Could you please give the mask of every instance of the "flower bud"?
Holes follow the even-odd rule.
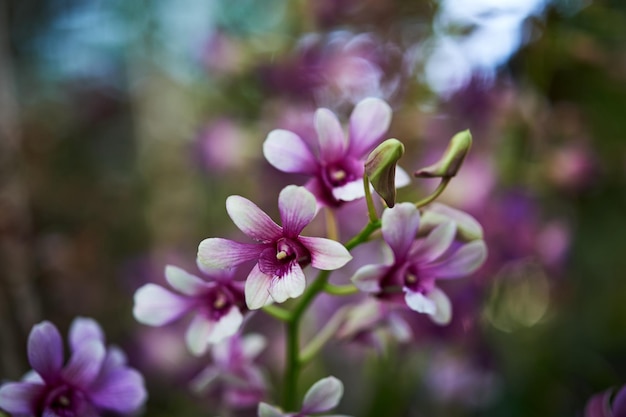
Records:
[[[471,146],[472,140],[472,136],[468,129],[458,133],[450,140],[449,144],[442,157],[436,163],[425,168],[420,169],[415,172],[413,176],[425,178],[432,178],[437,177],[450,178],[455,176],[460,168]]]
[[[375,190],[385,201],[388,207],[392,207],[395,205],[396,193],[395,181],[396,167],[397,162],[404,153],[404,146],[398,139],[387,139],[372,151],[369,155],[365,163],[365,172]]]

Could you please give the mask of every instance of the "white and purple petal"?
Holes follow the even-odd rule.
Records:
[[[369,293],[379,293],[382,289],[380,284],[382,280],[389,272],[391,267],[386,265],[378,264],[374,264],[372,265],[366,265],[358,269],[351,280],[356,287],[361,291]]]
[[[415,239],[420,223],[420,214],[418,209],[411,203],[399,203],[395,207],[385,209],[382,216],[382,226],[381,226],[383,237],[385,241],[393,251],[396,262],[404,262],[411,246]]]
[[[263,152],[265,157],[270,164],[281,171],[289,173],[299,173],[313,175],[318,171],[319,167],[317,160],[303,140],[297,134],[286,130],[278,129],[270,132],[267,137],[263,145]]]
[[[169,284],[175,289],[181,293],[188,296],[194,296],[202,293],[213,286],[215,284],[209,283],[194,275],[189,273],[182,269],[168,264],[165,268],[165,277]]]
[[[303,293],[306,286],[306,281],[304,273],[298,263],[294,262],[290,266],[286,274],[280,277],[274,277],[269,288],[269,293],[272,299],[277,303],[281,303],[290,298],[294,298],[299,297]]]
[[[334,198],[338,200],[348,202],[356,200],[365,197],[365,191],[363,187],[363,183],[362,179],[351,181],[339,186],[332,188],[332,193]]]
[[[405,301],[407,305],[411,310],[421,313],[431,315],[435,314],[437,306],[436,306],[435,302],[420,292],[415,291],[405,288]]]
[[[320,160],[324,163],[332,163],[341,160],[345,155],[347,148],[347,142],[341,125],[335,114],[325,108],[320,108],[315,113],[315,128],[318,135],[320,155]]]
[[[93,340],[103,343],[105,340],[103,331],[99,324],[94,320],[90,318],[76,317],[72,323],[69,332],[69,342],[72,351],[76,351],[83,343]]]
[[[425,239],[418,240],[411,249],[409,256],[411,259],[420,262],[432,262],[444,254],[450,247],[454,240],[456,233],[456,224],[450,221],[438,225],[431,231]]]
[[[306,188],[293,185],[288,185],[280,192],[278,202],[281,219],[284,232],[284,236],[294,238],[298,236],[305,226],[309,224],[316,214],[317,208],[315,197]]]
[[[9,383],[3,384],[0,388],[0,409],[12,414],[19,415],[34,415],[37,411],[38,405],[37,403],[45,391],[46,385],[42,384],[27,382],[18,382],[16,383]]]
[[[322,270],[335,270],[341,268],[351,260],[352,256],[348,250],[339,242],[330,239],[317,237],[310,237],[300,236],[298,239],[301,244],[309,251],[311,258],[311,265],[315,268]]]
[[[452,317],[452,304],[450,300],[446,294],[439,288],[435,287],[426,295],[435,305],[435,313],[430,315],[431,320],[437,324],[442,325],[446,325],[451,321]]]
[[[392,110],[386,102],[377,98],[366,98],[358,103],[351,114],[349,128],[349,153],[356,157],[363,157],[379,143],[388,129],[391,121],[392,114]]]
[[[260,270],[258,265],[256,265],[249,274],[245,282],[245,298],[247,306],[250,310],[258,309],[273,302],[272,298],[270,296],[269,289],[272,281],[272,277],[265,274]]]
[[[209,238],[204,240],[199,244],[197,257],[200,262],[211,268],[232,268],[242,263],[259,257],[260,253],[265,249],[265,245],[243,243],[221,238]]]
[[[141,323],[153,326],[160,326],[171,322],[177,319],[195,306],[195,300],[175,294],[157,285],[149,283],[139,288],[134,295],[134,303],[133,314],[136,320]]]
[[[302,414],[312,414],[325,412],[337,406],[343,395],[343,383],[338,379],[332,376],[330,376],[320,380],[313,385],[306,393],[303,401]]]
[[[263,402],[259,402],[257,413],[259,417],[289,417],[289,415],[283,413],[280,409]]]
[[[63,342],[60,334],[57,328],[51,323],[47,321],[43,321],[33,327],[29,336],[27,348],[29,362],[33,369],[47,382],[52,382],[56,381],[60,374],[61,369],[63,365]]]
[[[437,278],[448,279],[457,278],[469,275],[478,269],[485,261],[487,254],[487,248],[483,240],[475,240],[465,244],[449,257],[434,264],[428,265],[423,268],[424,272]]]
[[[215,327],[216,323],[215,321],[203,315],[196,315],[192,320],[187,330],[185,337],[187,346],[192,354],[196,356],[201,356],[206,352],[209,345],[208,341]]]
[[[237,227],[248,236],[260,242],[268,242],[276,240],[283,234],[282,228],[275,223],[270,217],[255,204],[249,200],[240,196],[234,195],[228,197],[226,201],[226,208],[229,215]]]

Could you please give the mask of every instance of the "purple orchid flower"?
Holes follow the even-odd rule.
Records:
[[[332,376],[329,376],[318,381],[308,390],[305,396],[301,410],[296,413],[284,413],[279,409],[263,402],[259,403],[258,412],[258,417],[305,417],[327,412],[337,406],[343,395],[343,383],[338,379]],[[339,415],[327,415],[327,417],[348,417]]]
[[[595,395],[590,398],[586,405],[584,417],[626,417],[626,386],[622,386],[613,398],[614,390],[610,389],[601,393]]]
[[[234,267],[246,261],[258,259],[257,263],[249,274],[245,283],[245,299],[249,309],[258,309],[274,301],[280,303],[289,298],[295,298],[303,293],[306,283],[302,267],[310,262],[313,267],[324,270],[333,270],[343,267],[352,257],[345,247],[337,241],[324,238],[300,236],[301,231],[309,224],[316,214],[316,205],[314,196],[304,188],[291,185],[284,188],[279,195],[279,209],[283,227],[276,224],[270,217],[251,201],[239,196],[230,196],[226,202],[228,214],[239,229],[260,244],[242,243],[220,238],[209,238],[200,243],[198,251],[198,260],[208,266],[218,268]]]
[[[245,408],[258,404],[266,394],[267,388],[266,380],[255,360],[258,355],[266,347],[266,340],[261,334],[249,334],[242,336],[238,333],[215,345],[211,351],[213,364],[207,367],[195,377],[191,383],[191,389],[197,393],[217,393],[226,405],[236,408]]]
[[[359,102],[354,109],[350,118],[349,137],[348,141],[338,119],[330,110],[323,108],[318,109],[315,114],[315,128],[317,132],[319,152],[318,156],[302,138],[293,132],[281,129],[274,130],[268,134],[263,146],[264,155],[270,164],[283,172],[304,174],[312,176],[305,186],[314,194],[320,204],[337,208],[344,202],[352,201],[364,197],[364,192],[362,179],[364,172],[364,162],[369,152],[380,143],[390,124],[392,110],[385,101],[375,98],[368,98]],[[409,184],[409,176],[398,167],[396,174],[396,186],[400,187]]]
[[[165,275],[169,284],[181,294],[175,294],[160,286],[149,283],[139,288],[135,293],[133,314],[139,322],[153,326],[161,326],[169,323],[179,318],[193,309],[196,313],[186,333],[186,341],[189,349],[196,357],[204,354],[209,346],[235,334],[239,329],[243,321],[244,299],[244,292],[241,284],[232,280],[232,272],[228,270],[203,270],[212,281],[207,281],[189,273],[180,268],[169,265],[165,269]]]
[[[484,243],[480,238],[464,244],[453,244],[457,233],[457,224],[452,220],[440,223],[429,232],[427,236],[416,240],[416,236],[420,227],[420,212],[412,203],[402,203],[393,208],[385,210],[382,217],[382,236],[393,253],[393,262],[389,264],[368,265],[360,268],[352,278],[353,283],[362,291],[374,294],[383,299],[397,299],[398,294],[404,293],[403,300],[409,308],[415,311],[428,314],[435,323],[447,324],[451,318],[451,304],[445,293],[435,285],[436,279],[449,279],[462,277],[470,274],[480,267],[486,258],[487,251]]]
[[[76,318],[70,327],[69,338],[72,354],[67,364],[63,367],[63,342],[59,331],[52,323],[45,321],[33,327],[29,336],[27,349],[29,361],[34,370],[20,382],[7,383],[0,387],[0,408],[15,416],[76,417],[97,417],[106,411],[126,414],[135,412],[142,406],[146,399],[143,377],[135,370],[126,365],[126,357],[122,351],[114,347],[105,348],[103,331],[94,320],[85,318]]]

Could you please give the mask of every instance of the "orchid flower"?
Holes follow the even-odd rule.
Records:
[[[247,334],[243,337],[238,333],[214,346],[211,352],[213,363],[200,372],[191,383],[191,388],[198,393],[209,393],[215,390],[221,394],[222,401],[232,407],[241,408],[256,405],[265,396],[267,389],[267,382],[255,360],[259,354],[266,346],[266,340],[261,334]]]
[[[358,103],[351,114],[349,129],[349,141],[346,137],[340,123],[335,114],[325,108],[318,109],[315,114],[315,127],[318,139],[318,149],[314,150],[299,136],[293,132],[281,129],[274,130],[269,133],[263,146],[264,155],[270,164],[283,172],[305,174],[313,177],[304,186],[314,194],[320,204],[333,207],[339,206],[344,202],[352,201],[364,197],[363,178],[365,160],[370,151],[381,142],[390,124],[392,110],[385,101],[375,98],[367,98]],[[395,184],[399,187],[409,184],[409,176],[398,167]]]
[[[139,288],[135,293],[133,314],[139,322],[153,326],[161,326],[169,323],[192,311],[196,312],[186,334],[186,340],[188,348],[194,355],[199,356],[205,353],[209,345],[216,343],[236,333],[239,329],[243,321],[244,299],[243,289],[240,283],[232,280],[232,272],[228,270],[204,270],[212,281],[207,281],[180,268],[169,265],[165,269],[165,275],[169,284],[181,294],[176,294],[158,285],[150,283]]]
[[[11,382],[0,386],[0,409],[17,416],[76,417],[97,417],[109,412],[127,414],[135,412],[143,405],[147,396],[142,376],[135,370],[127,366],[125,354],[116,347],[105,348],[103,331],[93,319],[77,318],[72,323],[69,334],[69,340],[72,354],[68,362],[64,365],[63,341],[58,330],[52,323],[45,321],[34,326],[30,333],[27,348],[29,362],[33,369],[21,382]]]
[[[382,233],[384,240],[393,253],[393,261],[389,264],[366,265],[358,270],[352,278],[353,283],[362,291],[374,294],[383,299],[396,299],[398,294],[403,294],[403,300],[408,307],[417,312],[428,314],[435,323],[446,324],[451,320],[451,304],[445,293],[435,285],[437,279],[450,279],[462,277],[470,274],[480,267],[486,258],[487,251],[485,243],[479,239],[459,245],[454,242],[457,231],[457,223],[450,219],[437,225],[423,238],[416,239],[420,226],[420,212],[412,203],[402,203],[393,208],[386,208],[382,217]]]
[[[272,302],[281,303],[288,299],[300,296],[304,291],[306,285],[305,276],[302,268],[309,263],[315,268],[325,270],[334,270],[342,267],[352,258],[347,249],[337,241],[325,238],[300,236],[301,231],[314,219],[317,208],[314,196],[304,188],[291,185],[286,187],[281,191],[278,203],[283,227],[276,224],[270,217],[251,201],[240,196],[230,196],[226,202],[228,214],[239,229],[258,243],[242,243],[220,238],[208,238],[200,243],[198,251],[198,260],[209,267],[220,268],[234,267],[244,262],[256,259],[257,263],[249,274],[245,283],[245,299],[249,309],[258,309]]]

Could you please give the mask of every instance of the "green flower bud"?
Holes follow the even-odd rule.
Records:
[[[432,178],[437,177],[450,178],[455,176],[460,168],[472,144],[472,137],[469,130],[465,130],[456,134],[450,141],[448,146],[440,160],[434,164],[416,171],[413,176],[425,178]]]
[[[396,166],[397,162],[404,153],[404,146],[398,139],[387,139],[372,151],[369,155],[365,163],[365,172],[369,180],[376,191],[385,201],[389,207],[395,206],[396,194],[395,180]]]

